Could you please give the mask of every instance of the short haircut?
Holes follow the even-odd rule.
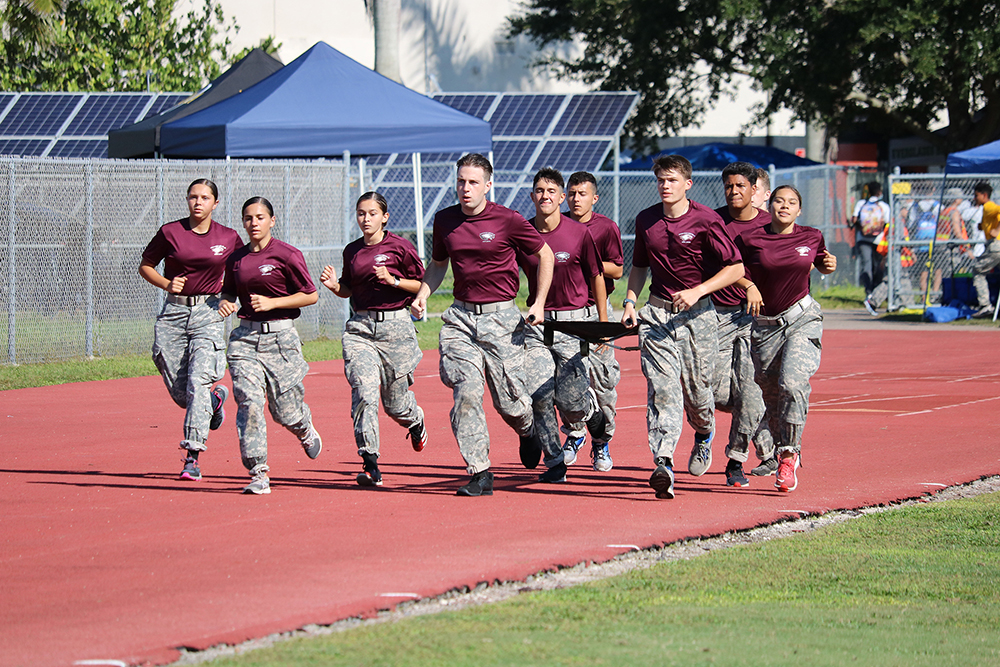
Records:
[[[880,182],[876,181],[872,181],[867,185],[869,197],[877,197],[881,196],[882,192],[882,187]]]
[[[356,209],[365,201],[375,201],[377,206],[380,208],[383,213],[388,213],[388,205],[385,197],[381,194],[373,191],[369,191],[360,196],[356,204]]]
[[[537,185],[540,180],[547,180],[556,184],[563,190],[565,187],[564,180],[562,174],[557,170],[551,167],[544,167],[535,174],[532,185],[533,189]]]
[[[722,180],[725,181],[730,176],[741,176],[745,178],[750,185],[755,185],[758,178],[757,167],[747,162],[741,161],[729,163],[722,171]]]
[[[191,188],[197,185],[205,185],[210,189],[215,199],[218,200],[219,196],[217,185],[212,181],[206,178],[200,178],[193,181],[189,186],[187,190],[187,194],[190,194]]]
[[[470,153],[463,156],[457,161],[456,166],[459,170],[463,167],[478,167],[482,169],[485,175],[485,179],[488,181],[492,180],[493,169],[492,165],[486,157],[477,153]]]
[[[261,196],[254,196],[247,200],[243,205],[241,211],[241,215],[245,214],[247,208],[256,204],[261,204],[267,209],[271,217],[274,217],[274,210],[270,201]]]
[[[595,177],[592,173],[584,171],[577,171],[571,175],[567,182],[567,189],[576,186],[581,185],[585,183],[589,183],[593,185],[596,194],[597,188],[597,182]]]
[[[988,198],[992,197],[993,188],[986,181],[981,181],[976,183],[974,187],[974,193],[985,193]]]
[[[769,199],[769,204],[773,204],[775,197],[779,191],[784,190],[790,190],[795,193],[795,194],[798,199],[801,208],[803,201],[801,194],[796,187],[790,184],[783,184],[778,186],[773,190]]]
[[[770,189],[770,177],[769,172],[765,169],[757,167],[757,183],[760,184],[763,190],[766,190]]]
[[[687,180],[691,179],[693,170],[691,164],[685,157],[678,155],[668,155],[655,158],[652,169],[654,174],[658,175],[662,172],[671,171],[675,171],[679,173]]]

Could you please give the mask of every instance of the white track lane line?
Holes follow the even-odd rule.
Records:
[[[79,660],[72,663],[75,665],[101,666],[118,667],[128,667],[127,663],[122,661],[109,659],[93,659],[89,660]]]
[[[930,486],[935,486],[943,488],[946,488],[948,485],[940,483],[919,483],[919,485]]]
[[[640,547],[636,545],[626,544],[608,544],[605,548],[627,548],[636,551],[641,551]]]
[[[423,597],[415,593],[401,592],[390,592],[379,594],[379,597],[397,597],[417,599],[421,599]]]
[[[956,404],[941,406],[926,410],[906,413],[901,413],[894,416],[900,417],[931,413],[935,411],[973,405],[993,401],[1000,400],[1000,396],[996,396],[983,399]]]

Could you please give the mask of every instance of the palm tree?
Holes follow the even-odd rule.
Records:
[[[366,7],[373,20],[375,31],[375,71],[397,82],[402,84],[399,63],[399,47],[401,0],[365,0]]]
[[[17,40],[29,44],[43,45],[49,41],[53,34],[54,22],[58,14],[63,8],[63,3],[59,0],[9,0],[0,4],[0,28],[3,40]]]

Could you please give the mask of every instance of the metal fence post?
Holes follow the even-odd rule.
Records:
[[[343,245],[346,246],[352,235],[351,229],[354,222],[352,218],[352,210],[350,205],[351,193],[351,189],[350,180],[351,176],[350,159],[350,151],[344,150],[343,155],[342,188],[343,214],[344,213],[343,221],[344,225],[343,230]],[[350,299],[343,299],[343,315],[345,324],[350,318]]]
[[[93,241],[94,225],[94,192],[93,163],[88,163],[85,170],[86,178],[86,234],[85,238],[86,246],[86,309],[85,346],[87,358],[93,358],[94,350],[93,342],[94,334],[94,255]]]
[[[16,365],[16,343],[15,339],[16,327],[16,247],[15,239],[17,226],[16,221],[16,198],[15,189],[16,185],[15,170],[16,161],[11,160],[8,178],[9,225],[8,238],[9,245],[8,262],[8,364]]]

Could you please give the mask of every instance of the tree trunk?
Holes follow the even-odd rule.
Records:
[[[401,11],[401,0],[373,0],[373,15],[375,34],[375,71],[397,82],[402,83],[399,64],[399,50]]]

